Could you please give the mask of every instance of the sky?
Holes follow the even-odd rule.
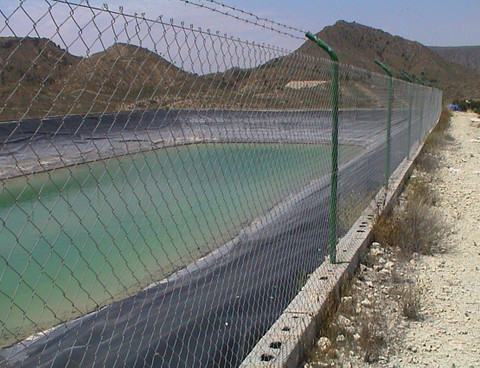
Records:
[[[296,1],[254,0],[224,0],[225,4],[236,5],[271,18],[285,22],[316,33],[326,26],[334,24],[338,20],[352,21],[383,30],[392,34],[416,41],[429,46],[451,46],[480,45],[480,0],[335,0],[331,1],[309,0]]]
[[[218,0],[227,5],[241,9],[275,21],[293,26],[305,31],[309,30],[315,33],[339,20],[352,21],[383,30],[390,33],[431,46],[451,46],[480,45],[480,0],[320,0]],[[188,28],[192,24],[195,29],[199,27],[245,40],[268,44],[289,50],[297,49],[305,40],[302,32],[293,32],[296,37],[291,37],[249,24],[218,13],[177,0],[89,0],[89,4],[100,7],[106,2],[110,10],[118,10],[122,4],[124,13],[137,14],[145,13],[146,18],[155,19],[161,15],[167,23],[172,17],[177,25],[183,21]],[[21,8],[17,9],[20,0],[0,0],[0,36],[14,35],[19,36],[40,36],[55,39],[60,45],[59,35],[55,33],[55,27],[61,27],[61,35],[68,38],[78,33],[78,28],[69,16],[69,6],[52,0],[23,0]],[[239,13],[205,0],[188,0],[252,20],[251,16]],[[84,10],[75,12],[74,18],[80,23],[87,24],[93,13]],[[76,42],[70,51],[82,54],[86,50],[80,50],[80,42]],[[86,32],[100,32],[91,24],[86,28]],[[97,21],[106,23],[110,21],[106,18],[98,17]],[[32,33],[32,19],[38,20]],[[48,5],[52,5],[52,18],[48,12]],[[95,51],[100,48],[98,43],[91,48]],[[70,0],[85,4],[87,0]],[[5,27],[5,17],[9,18],[9,25]],[[69,20],[62,24],[63,19]]]

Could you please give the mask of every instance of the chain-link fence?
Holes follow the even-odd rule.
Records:
[[[305,277],[325,261],[329,222],[328,211],[331,162],[331,78],[329,61],[267,45],[253,43],[168,20],[92,6],[87,2],[28,0],[1,5],[0,20],[0,367],[119,366],[194,367],[236,367],[297,293]],[[389,78],[339,63],[339,138],[338,237],[345,233],[363,209],[384,184]],[[437,120],[441,105],[441,91],[394,79],[389,174],[416,148]]]

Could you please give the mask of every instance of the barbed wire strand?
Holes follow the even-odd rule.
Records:
[[[207,5],[194,2],[190,0],[177,0],[187,4],[197,6],[197,7],[209,10],[240,21],[268,30],[300,40],[305,40],[305,37],[301,37],[292,33],[280,30],[272,26],[268,26],[264,24],[261,24],[256,21],[253,21],[234,14],[232,14],[227,11],[223,11],[213,7]],[[307,33],[296,28],[263,18],[257,16],[252,13],[246,12],[220,3],[216,3],[226,8],[237,11],[244,14],[252,16],[261,21],[265,21],[274,25],[277,25],[287,29],[294,30],[303,33]]]

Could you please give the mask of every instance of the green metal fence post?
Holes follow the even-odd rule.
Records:
[[[382,63],[378,59],[373,61],[378,65],[387,73],[388,77],[388,97],[387,110],[388,108],[387,117],[387,126],[386,149],[385,176],[385,188],[388,189],[390,172],[391,148],[391,119],[392,115],[393,93],[393,76],[390,70]]]
[[[331,99],[332,109],[332,144],[330,196],[329,225],[329,257],[332,264],[336,263],[337,228],[337,196],[338,174],[338,87],[338,57],[328,44],[314,36],[311,32],[307,32],[306,37],[315,43],[329,54],[331,60],[332,74]]]
[[[411,147],[411,131],[412,115],[413,95],[412,87],[413,86],[409,85],[408,93],[409,103],[408,123],[407,136],[407,159],[409,159]],[[409,82],[411,83],[413,82],[409,75],[402,71],[401,73],[404,78]]]

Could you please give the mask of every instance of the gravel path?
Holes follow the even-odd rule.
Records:
[[[443,150],[442,167],[437,174],[438,180],[434,181],[433,186],[439,193],[439,202],[437,207],[451,228],[450,232],[445,240],[448,252],[430,257],[420,256],[412,269],[424,283],[426,288],[422,307],[423,321],[412,322],[406,331],[403,346],[391,360],[393,366],[404,367],[416,366],[435,367],[480,367],[480,121],[475,113],[454,113],[450,133],[456,141]],[[399,364],[399,357],[407,363]]]

